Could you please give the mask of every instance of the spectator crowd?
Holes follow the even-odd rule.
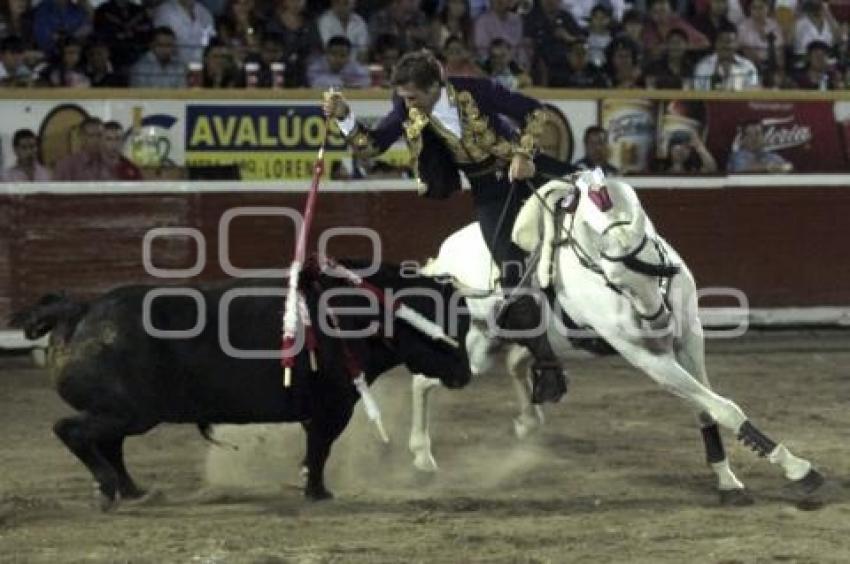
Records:
[[[80,88],[125,86],[167,88],[198,87],[347,87],[386,86],[393,63],[407,50],[428,47],[440,55],[449,75],[488,76],[511,89],[532,85],[571,88],[747,89],[754,88],[793,88],[827,90],[850,88],[850,61],[848,57],[849,0],[309,0],[0,0],[0,86],[47,86]]]

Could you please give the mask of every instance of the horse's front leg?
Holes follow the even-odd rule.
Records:
[[[427,377],[417,373],[412,380],[412,422],[409,440],[409,448],[414,457],[414,466],[418,471],[434,473],[439,469],[431,451],[431,444],[429,427],[430,423],[430,415],[428,405],[428,397],[431,391],[440,385],[439,379]]]
[[[685,399],[702,411],[706,412],[722,426],[734,432],[739,440],[754,451],[759,456],[781,467],[787,479],[791,481],[800,495],[808,497],[824,484],[824,478],[812,465],[809,461],[792,454],[786,446],[775,441],[760,431],[748,418],[736,403],[715,393],[694,378],[680,366],[672,354],[652,354],[621,338],[619,346],[615,345],[625,358],[646,372],[663,387],[672,393]]]
[[[544,422],[544,415],[540,406],[532,403],[529,375],[530,368],[533,358],[526,348],[518,345],[510,344],[506,356],[507,370],[511,378],[516,393],[519,410],[519,414],[514,420],[514,430],[517,437],[522,439],[537,431]]]

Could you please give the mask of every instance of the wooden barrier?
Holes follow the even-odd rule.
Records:
[[[850,238],[850,190],[850,177],[834,175],[778,177],[656,178],[631,179],[659,230],[685,257],[702,287],[733,287],[745,292],[753,308],[776,308],[850,305],[850,267],[844,246]],[[193,227],[205,237],[204,267],[199,277],[158,281],[173,285],[226,278],[219,256],[218,230],[223,213],[238,207],[255,206],[301,210],[304,199],[302,184],[273,189],[264,184],[102,184],[96,185],[56,184],[40,188],[29,185],[7,185],[0,190],[0,319],[5,320],[9,312],[30,303],[44,293],[63,289],[85,298],[120,284],[155,281],[145,270],[142,259],[144,234],[154,227]],[[321,193],[313,241],[329,227],[352,226],[373,228],[380,236],[383,261],[424,260],[435,254],[442,239],[474,218],[468,193],[444,202],[421,199],[406,185],[383,182],[331,183]],[[230,263],[241,268],[284,268],[289,263],[294,231],[290,220],[271,215],[234,218],[228,239]],[[152,246],[152,263],[159,268],[186,268],[196,263],[196,244],[188,237],[157,237]],[[334,256],[370,256],[372,244],[360,235],[334,238],[328,248]]]

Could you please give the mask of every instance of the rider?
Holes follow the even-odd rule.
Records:
[[[394,67],[391,82],[395,89],[392,110],[372,129],[357,121],[342,95],[334,91],[326,94],[323,107],[326,115],[333,117],[354,152],[365,157],[383,153],[403,134],[409,147],[420,194],[440,200],[461,189],[460,170],[468,177],[479,225],[492,255],[500,267],[502,288],[508,292],[520,286],[525,253],[511,242],[510,236],[514,221],[524,200],[530,195],[529,180],[536,186],[572,171],[568,164],[559,162],[540,153],[537,142],[547,115],[539,101],[504,88],[488,79],[444,77],[441,65],[429,50],[406,53]],[[544,333],[537,331],[534,336],[511,339],[527,347],[534,356],[532,397],[535,403],[557,402],[566,391],[566,375]],[[516,333],[540,327],[545,299],[538,299],[524,291],[510,296],[498,316],[499,325]]]

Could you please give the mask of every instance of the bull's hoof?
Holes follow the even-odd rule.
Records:
[[[94,505],[104,513],[108,513],[115,510],[121,501],[116,491],[110,491],[99,484],[95,481],[94,490]]]
[[[753,505],[754,501],[753,497],[744,489],[727,489],[718,491],[720,505],[727,507],[741,507]]]
[[[334,497],[332,493],[322,486],[317,488],[307,488],[305,491],[305,497],[309,500],[315,502],[330,500]]]
[[[137,500],[142,498],[148,495],[148,490],[133,485],[132,487],[122,488],[120,491],[120,495],[123,500]]]
[[[827,483],[825,477],[818,471],[812,468],[804,477],[791,483],[788,487],[790,492],[794,499],[796,507],[801,510],[806,511],[816,510],[822,508],[825,504],[823,486]]]

